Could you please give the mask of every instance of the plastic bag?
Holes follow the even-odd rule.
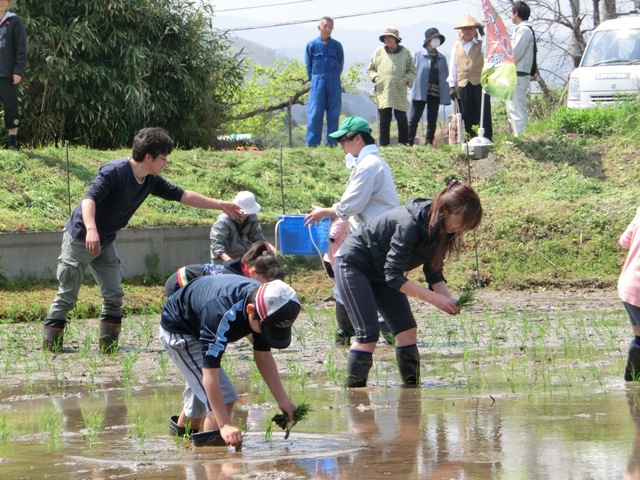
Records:
[[[460,111],[458,102],[455,98],[452,102],[452,112],[449,116],[449,144],[454,145],[459,144],[464,142],[464,131],[462,117]]]

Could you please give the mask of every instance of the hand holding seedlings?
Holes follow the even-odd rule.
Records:
[[[457,307],[464,308],[470,307],[473,303],[475,298],[475,290],[471,288],[467,287],[463,289],[463,291],[456,303]]]
[[[300,422],[304,421],[307,417],[311,409],[308,402],[305,401],[298,405],[294,413],[294,423],[290,423],[288,413],[281,413],[277,414],[272,417],[272,422],[274,422],[281,428],[285,430],[285,434],[284,439],[288,439],[292,427]]]

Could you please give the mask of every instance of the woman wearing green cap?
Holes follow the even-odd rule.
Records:
[[[312,206],[313,210],[305,217],[306,225],[312,225],[321,221],[324,217],[341,218],[348,222],[350,231],[354,231],[359,225],[399,205],[397,193],[390,168],[380,155],[374,139],[371,135],[371,129],[367,121],[354,115],[344,120],[339,130],[328,135],[341,145],[346,155],[345,161],[347,168],[352,169],[351,173],[340,201],[329,207]],[[348,343],[348,339],[354,334],[353,328],[335,288],[334,295],[336,299],[336,317],[339,329],[338,336]],[[383,329],[387,326],[382,324]]]

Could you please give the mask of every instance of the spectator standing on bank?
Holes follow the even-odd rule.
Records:
[[[397,29],[390,27],[378,38],[385,45],[376,49],[372,56],[366,73],[375,84],[370,96],[378,109],[380,133],[379,146],[386,146],[390,144],[390,127],[392,115],[394,115],[397,123],[399,144],[408,144],[409,136],[409,129],[407,115],[410,105],[407,94],[407,86],[416,78],[416,68],[409,50],[400,45],[401,38]]]
[[[446,57],[436,50],[445,42],[445,37],[441,35],[437,28],[428,28],[425,33],[425,40],[422,49],[414,54],[414,61],[416,68],[416,79],[412,84],[410,92],[411,108],[409,115],[409,145],[413,145],[420,120],[426,105],[427,113],[427,122],[426,143],[432,145],[434,140],[438,114],[441,105],[450,105],[450,99],[447,79],[449,72]]]
[[[512,100],[506,100],[508,117],[514,136],[518,136],[525,131],[528,119],[527,106],[527,99],[532,75],[536,73],[532,71],[535,57],[535,41],[533,29],[528,22],[530,15],[530,7],[523,1],[518,1],[512,5],[512,21],[516,26],[511,38],[511,45],[513,50],[517,73],[517,81]]]
[[[19,109],[19,84],[22,80],[27,63],[27,33],[21,18],[9,10],[15,6],[16,0],[0,0],[0,96],[4,110],[5,125],[9,133],[8,150],[18,150],[18,144],[17,137],[20,120]]]
[[[318,146],[322,139],[323,119],[326,111],[326,129],[325,144],[329,146],[336,146],[335,140],[330,137],[329,133],[337,130],[342,103],[341,99],[342,87],[340,78],[344,65],[344,56],[342,44],[331,37],[334,26],[333,19],[326,16],[321,18],[318,27],[320,36],[307,44],[305,54],[305,60],[308,77],[311,83],[308,102],[306,146],[313,147]]]
[[[123,312],[123,296],[121,263],[116,250],[116,236],[118,231],[125,226],[146,198],[150,195],[204,209],[219,209],[231,216],[240,214],[240,208],[233,203],[204,196],[196,192],[184,189],[164,179],[160,174],[166,165],[174,146],[173,141],[167,132],[158,127],[140,129],[134,137],[131,157],[118,159],[101,166],[95,179],[65,225],[61,253],[58,259],[57,276],[59,283],[58,291],[43,325],[43,349],[54,352],[61,351],[67,314],[75,305],[87,269],[92,273],[99,287],[103,302],[100,320],[99,348],[104,352],[112,352],[116,349],[121,327]]]
[[[240,191],[232,201],[242,209],[242,213],[233,218],[225,213],[220,214],[212,226],[210,233],[210,245],[211,263],[222,264],[227,261],[240,258],[249,250],[252,244],[259,241],[266,241],[257,214],[262,207],[257,202],[253,193],[246,191]],[[275,247],[270,244],[272,253],[276,254]]]
[[[455,28],[459,31],[457,40],[452,49],[449,65],[450,73],[448,80],[450,88],[450,95],[452,99],[459,99],[461,112],[465,127],[466,141],[478,135],[474,132],[473,127],[479,128],[482,107],[483,89],[480,82],[482,70],[484,65],[484,51],[482,41],[477,37],[484,36],[484,26],[468,14]],[[492,139],[491,104],[489,95],[484,94],[484,113],[482,125],[484,129],[484,137],[490,140]]]

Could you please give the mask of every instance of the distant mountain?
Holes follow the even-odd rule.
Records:
[[[273,58],[287,58],[303,62],[306,44],[318,35],[317,30],[302,26],[291,26],[277,30],[277,36],[268,30],[254,30],[240,31],[232,37],[238,44],[247,45],[249,49],[260,46],[270,52]],[[334,34],[334,38],[342,43],[345,54],[345,66],[348,67],[357,62],[363,63],[365,69],[374,50],[383,44],[378,40],[383,31],[369,29],[365,30],[341,29],[338,20]],[[408,26],[398,26],[403,45],[413,52],[420,49],[424,40],[424,32],[427,28],[436,27],[447,38],[440,51],[448,57],[456,34],[453,24],[447,24],[426,22]]]
[[[270,48],[264,45],[256,43],[248,39],[236,36],[230,36],[229,39],[232,43],[232,47],[231,49],[234,53],[240,51],[243,58],[249,59],[254,63],[265,66],[273,66],[275,58],[292,62],[293,58],[282,52]]]
[[[274,59],[281,59],[287,61],[296,60],[301,63],[304,63],[304,54],[301,59],[297,59],[287,56],[283,50],[278,51],[251,41],[241,37],[230,36],[230,40],[233,42],[232,51],[235,52],[242,51],[242,57],[254,63],[265,66],[274,66]],[[368,91],[363,90],[356,94],[343,94],[342,99],[343,103],[341,113],[346,116],[350,116],[355,115],[360,116],[371,122],[375,121],[377,112],[375,107],[369,98]],[[292,110],[293,119],[296,124],[305,125],[307,116],[307,105],[295,105]]]

